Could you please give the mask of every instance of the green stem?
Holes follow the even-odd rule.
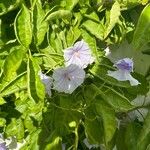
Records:
[[[75,129],[75,133],[74,131],[75,135],[75,145],[73,150],[78,150],[78,143],[79,139],[78,132],[78,124],[76,128]]]

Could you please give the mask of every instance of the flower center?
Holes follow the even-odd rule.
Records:
[[[74,51],[74,55],[79,58],[80,58],[80,54],[77,50],[75,53]]]
[[[117,68],[123,70],[132,71],[132,64],[128,63],[124,61],[121,62],[117,64],[116,63]]]
[[[71,80],[71,76],[67,73],[65,73],[64,76],[66,79],[70,81]]]

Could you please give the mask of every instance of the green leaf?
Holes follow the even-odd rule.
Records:
[[[110,142],[112,138],[113,137],[117,127],[117,124],[115,115],[115,111],[102,99],[103,100],[97,99],[96,102],[96,104],[95,104],[98,115],[99,115],[102,117],[103,123],[103,127],[104,129],[105,141],[107,147],[108,143],[109,142]]]
[[[130,101],[125,97],[121,94],[110,87],[106,87],[105,85],[106,89],[104,91],[97,87],[96,85],[92,84],[93,85],[93,89],[94,87],[99,93],[102,98],[109,104],[117,111],[127,111],[133,109],[134,107],[135,106],[131,105]]]
[[[39,74],[40,68],[34,59],[35,58],[29,58],[28,61],[27,71],[28,85],[28,93],[31,99],[35,101],[36,102],[38,102],[40,100],[44,100],[45,94],[44,86],[40,79]]]
[[[53,29],[49,28],[49,33],[48,38],[50,46],[53,50],[53,51],[59,53],[57,54],[62,54],[63,47],[62,42],[59,35],[60,32],[58,32],[58,27],[55,25],[51,26],[53,27]]]
[[[66,4],[66,8],[65,6],[66,9],[71,10],[76,6],[79,1],[80,0],[65,0]]]
[[[145,150],[147,147],[150,141],[150,111],[147,115],[145,120],[144,123],[143,127],[139,135],[138,141],[137,144],[137,150]]]
[[[45,20],[48,21],[52,21],[58,19],[63,19],[70,20],[70,19],[72,15],[72,13],[68,10],[60,10],[53,12],[49,14],[47,14]]]
[[[5,96],[7,96],[13,93],[17,92],[21,90],[23,90],[27,88],[27,82],[26,78],[27,80],[27,76],[26,72],[22,72],[24,73],[20,74],[15,78],[6,84],[4,84],[0,91],[1,92],[0,95],[4,97]]]
[[[13,118],[11,119],[11,123],[6,127],[6,131],[7,137],[16,136],[18,140],[20,140],[24,138],[24,127],[23,123],[21,119],[17,119]]]
[[[44,19],[43,21],[45,14],[45,13],[43,9],[42,8],[41,4],[38,2],[37,1],[34,7],[33,14],[33,27],[34,35],[35,43],[36,45],[40,45],[44,39],[44,37],[46,33],[48,30],[48,24]]]
[[[6,103],[6,102],[1,96],[0,98],[0,105],[2,105]]]
[[[98,38],[98,39],[103,40],[104,36],[104,29],[103,25],[99,22],[97,22],[90,20],[86,20],[88,21],[83,22],[82,27],[86,29],[88,31],[93,35]]]
[[[45,148],[45,150],[62,150],[62,148],[61,141],[62,141],[61,137],[58,136],[55,131],[50,135],[49,140],[47,138],[48,143]]]
[[[92,144],[101,144],[103,141],[103,127],[102,120],[100,119],[95,118],[97,119],[93,120],[90,120],[86,119],[85,122],[85,126],[84,124],[85,128],[85,132],[86,136],[88,139],[91,145]]]
[[[35,150],[39,150],[40,148],[39,141],[39,137],[41,130],[42,129],[37,129],[37,130],[28,135],[28,138],[27,136],[26,141],[27,141],[24,147],[23,148],[24,150],[28,149]]]
[[[81,33],[80,29],[77,27],[70,27],[70,29],[66,31],[67,33],[67,38],[66,36],[67,44],[68,46],[72,46],[79,37],[80,37]]]
[[[141,126],[141,125],[135,122],[131,122],[133,123],[129,123],[126,130],[125,136],[125,140],[126,146],[128,150],[137,150],[137,146],[139,134],[140,134]]]
[[[140,49],[149,42],[150,42],[150,14],[149,16],[150,12],[150,4],[148,4],[143,10],[138,21],[138,23],[135,30],[133,40],[133,45],[136,50],[139,49]]]
[[[117,0],[113,5],[110,11],[110,18],[107,29],[106,28],[105,37],[104,35],[105,39],[114,27],[117,22],[118,22],[119,18],[120,14],[121,16],[120,9],[120,5]]]
[[[3,86],[12,80],[17,76],[17,71],[19,68],[22,62],[23,58],[25,54],[25,50],[21,47],[15,47],[13,51],[7,56],[3,66],[3,73],[1,81],[2,79],[2,87],[5,87]]]
[[[27,48],[28,48],[32,40],[32,30],[30,14],[29,10],[23,5],[22,8],[17,15],[16,20],[15,18],[15,22],[14,29],[15,27],[15,32],[17,39],[20,43],[22,45]]]
[[[5,118],[1,118],[0,116],[0,127],[4,127],[6,123],[6,119]]]
[[[19,5],[21,1],[22,0],[10,0],[4,1],[6,0],[1,0],[0,5],[0,16],[1,16],[9,12],[10,11],[11,11],[17,8]]]
[[[99,57],[96,43],[96,38],[89,34],[86,30],[82,29],[81,31],[83,39],[87,42],[92,51],[94,55],[97,59],[98,62]]]

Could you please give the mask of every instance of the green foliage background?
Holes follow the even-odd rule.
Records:
[[[88,149],[82,141],[87,138],[90,144],[97,144],[101,146],[94,149],[108,150],[112,150],[115,146],[117,150],[150,150],[150,90],[149,86],[150,80],[150,19],[150,3],[146,0],[85,0],[1,0],[0,3],[0,97],[0,132],[4,133],[5,137],[16,136],[18,141],[25,139],[26,143],[20,150],[62,150],[62,143],[66,143],[66,150],[83,150]],[[52,90],[52,97],[48,97],[45,93],[45,89],[37,73],[41,70],[51,76],[54,69],[64,64],[63,55],[63,50],[83,38],[89,45],[96,59],[95,63],[86,69],[87,77],[84,83],[70,95],[56,92]],[[135,65],[135,71],[132,75],[138,79],[141,84],[135,87],[131,87],[129,82],[120,82],[106,75],[108,70],[114,70],[112,61],[124,57],[128,57],[133,58]],[[104,49],[109,46],[112,53],[108,60],[105,56]],[[144,99],[138,99],[139,105],[134,104],[134,99],[141,94]],[[147,115],[143,115],[143,109],[147,110]],[[138,115],[143,116],[143,120],[139,119]],[[135,113],[139,113],[133,117],[131,114]]]

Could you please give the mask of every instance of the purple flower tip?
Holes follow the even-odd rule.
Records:
[[[128,58],[124,58],[124,59],[119,60],[113,65],[115,66],[119,69],[125,71],[127,71],[132,72],[133,70],[133,63],[132,59]]]

